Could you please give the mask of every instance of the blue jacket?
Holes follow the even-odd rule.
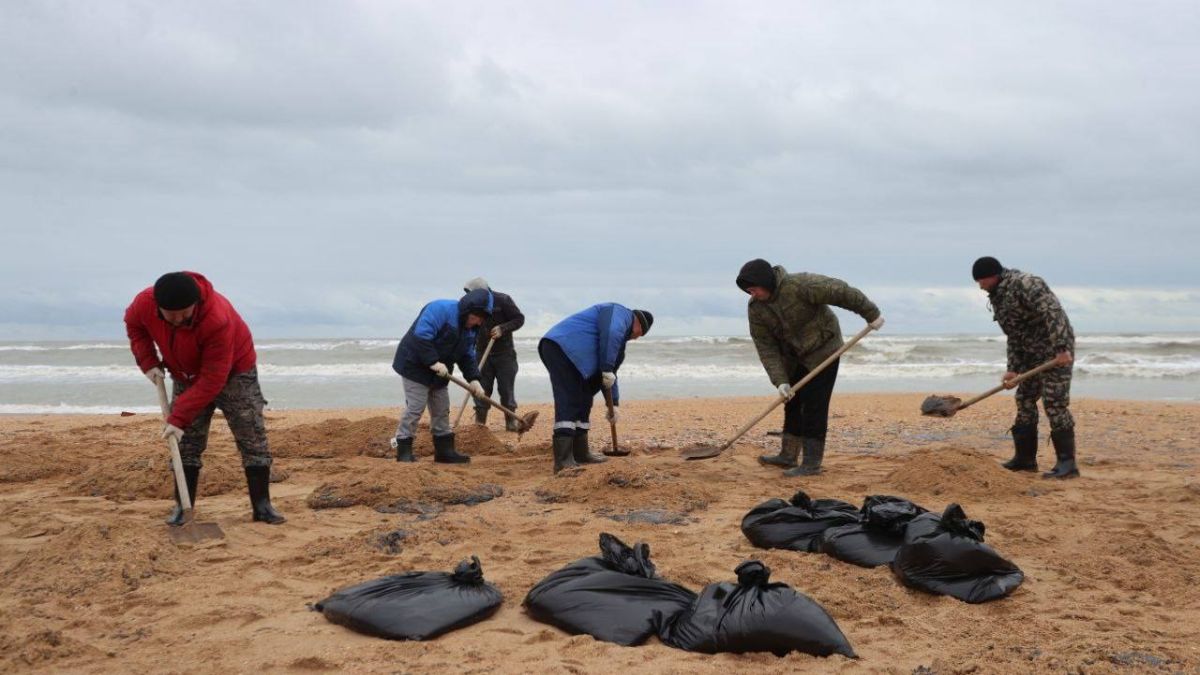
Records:
[[[464,378],[469,381],[480,378],[475,351],[476,329],[465,328],[468,314],[473,310],[491,314],[492,296],[488,289],[475,289],[458,300],[435,300],[425,305],[398,345],[393,364],[393,370],[403,377],[435,389],[446,386],[448,381],[439,377],[430,370],[432,363],[444,362],[452,372],[456,363],[462,371]]]
[[[567,317],[551,328],[543,338],[556,342],[584,378],[589,379],[603,372],[616,372],[624,360],[626,344],[630,336],[634,319],[632,310],[616,303],[600,303]],[[619,401],[619,389],[614,385],[612,392],[615,403]]]

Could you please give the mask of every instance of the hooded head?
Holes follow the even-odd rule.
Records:
[[[484,277],[476,277],[465,283],[463,289],[464,293],[468,293],[473,290],[484,289],[490,290],[490,286]]]
[[[465,325],[468,317],[473,315],[485,320],[491,316],[493,307],[493,297],[490,291],[485,288],[470,290],[458,301],[458,312],[460,325]]]
[[[754,259],[743,265],[736,279],[736,283],[740,289],[748,293],[752,287],[763,288],[773,295],[776,289],[777,283],[774,269],[770,263],[763,259]]]

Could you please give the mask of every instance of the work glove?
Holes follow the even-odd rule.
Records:
[[[440,362],[436,362],[429,367],[436,375],[443,378],[447,377],[449,373],[449,369],[444,363]]]
[[[157,387],[159,383],[164,381],[165,373],[161,367],[156,366],[144,372],[144,374],[151,383]]]
[[[614,372],[604,372],[601,374],[603,387],[607,389],[612,389],[616,381],[616,376]]]
[[[491,339],[498,339],[502,337],[504,333],[504,329],[500,326],[496,326],[491,329],[490,334]]]
[[[869,322],[869,327],[876,331],[881,329],[884,325],[885,321],[882,315],[873,321]]]
[[[184,434],[183,430],[171,424],[167,423],[163,427],[161,438],[165,440],[173,436],[177,443],[182,440]]]
[[[794,392],[791,391],[791,385],[786,383],[779,385],[778,390],[780,395],[782,399],[786,400],[790,400],[794,396]]]
[[[614,406],[610,408],[606,414],[607,421],[612,422],[617,422],[619,418],[618,407],[614,405]]]
[[[479,380],[472,380],[469,384],[468,390],[475,397],[481,398],[486,396],[483,386]]]

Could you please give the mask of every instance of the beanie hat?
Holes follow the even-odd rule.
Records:
[[[197,303],[200,298],[200,289],[194,278],[184,272],[171,272],[161,276],[154,284],[154,298],[160,309],[171,311],[183,310]]]
[[[480,289],[488,289],[490,288],[486,280],[482,277],[476,277],[465,283],[463,289],[464,293]]]
[[[648,311],[639,309],[635,309],[633,312],[634,316],[642,327],[642,334],[644,335],[649,332],[654,320],[653,315]]]
[[[774,271],[770,263],[762,259],[754,259],[743,265],[736,280],[738,287],[745,291],[754,286],[763,288],[773,293],[777,283]]]
[[[1000,275],[1004,269],[1000,262],[994,257],[986,256],[978,259],[973,263],[972,272],[973,279],[977,281],[986,278]]]

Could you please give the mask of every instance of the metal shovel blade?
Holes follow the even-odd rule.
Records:
[[[962,403],[960,398],[952,396],[943,396],[931,395],[926,398],[921,405],[921,413],[926,416],[951,417],[958,411]]]
[[[540,412],[535,410],[519,418],[519,423],[521,427],[520,435],[526,433],[532,428]]]
[[[697,460],[717,457],[723,452],[725,448],[714,445],[695,445],[684,449],[680,455],[686,460]]]
[[[225,540],[225,534],[218,524],[214,522],[196,522],[192,520],[193,513],[189,510],[184,512],[184,524],[177,526],[167,526],[168,536],[174,544],[188,546],[202,544],[206,542]]]
[[[616,457],[621,457],[630,455],[631,451],[627,449],[623,448],[612,448],[611,447],[602,451],[605,456]]]

